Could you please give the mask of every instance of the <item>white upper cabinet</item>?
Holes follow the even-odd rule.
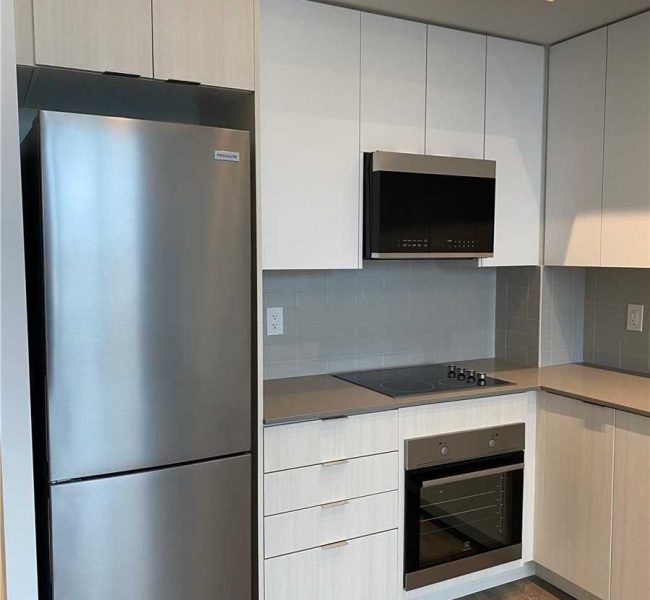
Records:
[[[583,266],[600,266],[602,209],[603,146],[604,140],[607,27],[551,47],[550,53],[548,114],[545,262],[550,265]]]
[[[484,155],[485,123],[486,36],[437,27],[428,26],[427,68],[426,129],[426,154],[483,159]]]
[[[361,24],[361,150],[369,152],[378,150],[413,153],[424,153],[424,145],[427,32],[426,25],[362,12]]]
[[[152,77],[152,33],[151,0],[33,0],[35,64],[104,72],[115,72]]]
[[[262,208],[262,264],[264,269],[337,269],[361,267],[360,204],[359,100],[360,80],[360,12],[303,0],[263,0],[261,4],[260,46],[260,178],[259,182]]]
[[[539,265],[540,259],[542,145],[543,141],[544,111],[545,54],[544,47],[489,37],[487,46],[485,159],[496,160],[496,202],[494,258],[482,260],[483,266],[518,265]]]
[[[610,26],[608,46],[603,197],[602,253],[602,266],[629,267],[650,267],[650,13],[645,13]]]
[[[254,89],[254,13],[253,0],[152,0],[153,20],[154,78],[189,81],[216,86],[249,90]]]

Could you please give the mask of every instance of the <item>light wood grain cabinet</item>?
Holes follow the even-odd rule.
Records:
[[[350,539],[398,528],[398,491],[393,491],[347,500],[343,500],[311,508],[266,517],[264,521],[265,543],[265,558],[270,558],[336,542],[345,539]]]
[[[347,541],[339,545],[314,549],[275,558],[265,561],[265,600],[397,600],[398,547],[396,530],[386,532]]]
[[[607,76],[603,193],[602,266],[623,267],[650,267],[650,11],[609,26],[608,31]]]
[[[153,73],[151,0],[33,0],[35,64],[104,72],[115,72],[150,77]]]
[[[542,47],[508,40],[489,37],[487,46],[485,145],[485,159],[496,160],[496,201],[494,258],[481,260],[484,266],[540,265],[541,225],[541,187],[544,114],[545,51]]]
[[[266,474],[264,478],[264,512],[267,516],[283,512],[287,512],[353,498],[395,490],[398,486],[398,452],[392,452],[332,463],[328,463]]]
[[[266,427],[264,431],[264,469],[266,473],[326,462],[394,451],[398,449],[398,418],[397,411],[393,410],[334,419],[328,419],[276,426]]]
[[[361,13],[361,120],[360,129],[361,150],[365,152],[380,150],[396,152],[424,153],[424,141],[427,41],[427,28],[424,24],[366,13]]]
[[[610,563],[614,446],[614,410],[543,392],[539,405],[537,445],[537,496],[534,557],[537,562],[554,573],[603,600],[610,599]]]
[[[618,411],[616,416],[614,481],[614,492],[611,600],[650,600],[650,418]]]
[[[428,26],[427,64],[426,137],[426,154],[483,159],[484,155],[485,129],[485,100],[486,36],[433,26]]]
[[[196,82],[207,85],[250,90],[254,89],[254,0],[152,0],[154,78]]]
[[[603,151],[605,119],[605,94],[607,39],[607,27],[551,47],[550,52],[548,112],[545,263],[551,265],[574,266],[600,266],[601,255]]]
[[[361,267],[359,114],[360,110],[360,12],[303,0],[266,0],[261,3],[260,44],[260,132],[260,192],[262,211],[262,265],[264,269],[351,269]]]

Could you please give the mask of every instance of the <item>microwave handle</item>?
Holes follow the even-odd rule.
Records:
[[[500,474],[519,470],[524,468],[524,463],[518,463],[516,464],[508,465],[501,467],[477,471],[435,479],[427,480],[422,483],[422,487],[425,488],[437,486],[486,476]]]

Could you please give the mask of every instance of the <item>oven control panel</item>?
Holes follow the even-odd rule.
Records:
[[[519,423],[510,425],[472,430],[406,440],[406,466],[407,470],[415,469],[453,462],[457,462],[525,449],[525,423]]]

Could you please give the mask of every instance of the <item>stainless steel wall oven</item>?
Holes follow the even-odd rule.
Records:
[[[405,589],[410,590],[521,558],[525,431],[525,424],[517,424],[406,440],[405,548]]]

